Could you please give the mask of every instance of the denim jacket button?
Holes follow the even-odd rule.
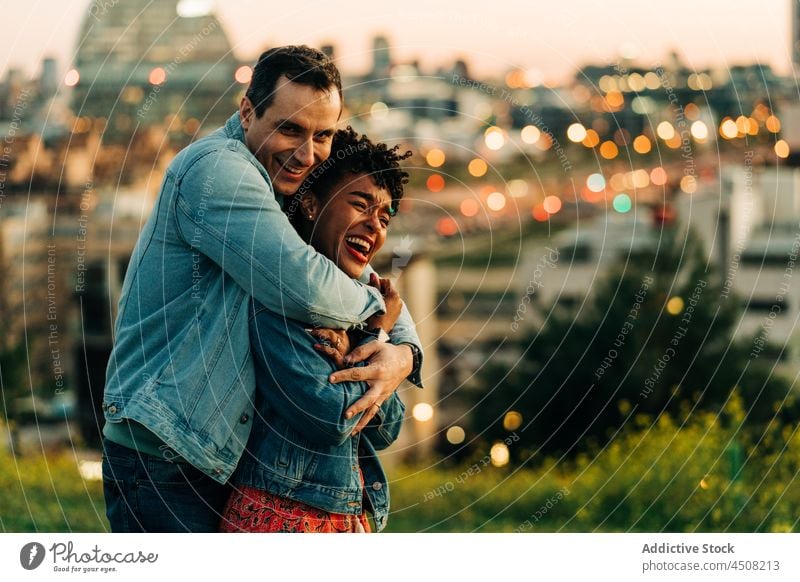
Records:
[[[372,485],[373,490],[378,491],[382,489],[382,483],[378,482],[374,482]]]
[[[242,414],[240,418],[240,423],[242,424],[246,424],[249,420],[249,415],[245,413],[246,414]]]
[[[112,404],[113,405],[108,406],[107,410],[109,414],[116,414],[117,410],[117,408],[116,406]]]

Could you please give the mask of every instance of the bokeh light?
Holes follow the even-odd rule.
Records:
[[[520,179],[513,179],[508,184],[508,191],[511,197],[516,198],[521,198],[527,195],[529,189],[527,181]]]
[[[587,136],[587,130],[582,124],[578,123],[574,123],[568,127],[567,131],[567,135],[570,141],[575,143],[579,143],[583,141]]]
[[[426,161],[428,165],[434,168],[441,167],[445,163],[446,159],[445,153],[441,149],[435,148],[429,151],[426,156]]]
[[[524,143],[529,144],[535,144],[539,140],[541,136],[541,132],[536,126],[532,125],[526,125],[521,131],[521,138]]]
[[[618,153],[618,148],[616,144],[612,141],[605,141],[600,147],[600,154],[603,158],[608,159],[613,159],[617,157]]]
[[[80,79],[80,75],[77,69],[70,69],[65,75],[64,80],[64,84],[68,87],[73,87],[77,85]]]
[[[502,130],[496,127],[491,127],[486,130],[484,138],[487,149],[488,148],[495,151],[501,149],[505,145],[506,139]]]
[[[600,142],[600,138],[598,133],[593,129],[587,129],[586,136],[582,142],[583,145],[589,148],[596,147]]]
[[[647,136],[643,135],[639,135],[634,139],[633,143],[633,147],[636,152],[640,154],[645,154],[650,152],[652,148],[650,140]]]
[[[477,215],[479,211],[480,207],[479,203],[475,199],[471,198],[467,198],[462,201],[460,205],[460,212],[466,217],[473,217]]]
[[[788,158],[790,154],[790,148],[788,144],[785,140],[781,139],[776,142],[774,146],[774,150],[776,154],[779,158]]]
[[[421,422],[425,422],[431,420],[433,417],[434,412],[433,408],[430,404],[422,402],[415,405],[412,410],[412,415],[414,419]]]
[[[676,134],[675,130],[671,123],[667,121],[662,121],[657,127],[656,132],[659,138],[665,141],[672,139]]]
[[[505,195],[499,192],[495,191],[490,194],[487,198],[487,205],[489,209],[495,211],[499,211],[503,209],[506,205],[506,199]]]
[[[494,466],[499,467],[507,465],[510,459],[510,453],[506,444],[502,442],[497,442],[491,447],[490,454],[491,461]]]
[[[508,431],[514,431],[518,429],[522,424],[523,420],[523,416],[519,412],[515,411],[508,411],[504,417],[503,424],[504,429]]]
[[[379,101],[372,104],[370,108],[370,114],[373,119],[385,119],[388,115],[389,111],[388,106],[384,103]]]
[[[436,228],[438,233],[442,236],[448,237],[457,234],[459,230],[458,225],[454,219],[450,217],[441,217],[437,222]]]
[[[619,213],[626,213],[630,211],[632,207],[632,203],[631,199],[629,195],[624,193],[620,193],[614,197],[612,205],[615,211]]]
[[[234,78],[236,82],[242,84],[247,84],[251,82],[253,71],[252,67],[246,65],[242,65],[235,70]]]
[[[652,183],[657,186],[662,186],[666,184],[668,179],[667,173],[664,168],[659,166],[660,167],[653,168],[650,173],[650,179]]]
[[[669,314],[674,316],[679,314],[683,311],[684,307],[684,302],[682,298],[678,296],[674,296],[669,299],[666,306],[666,309]]]
[[[466,437],[464,429],[459,426],[451,426],[446,433],[446,437],[447,441],[451,444],[456,445],[463,443]]]
[[[469,162],[468,167],[468,172],[474,177],[481,177],[485,175],[488,170],[488,166],[484,160],[479,158],[475,158]]]
[[[445,180],[441,175],[437,174],[432,174],[427,178],[426,185],[428,190],[434,193],[439,192],[444,189],[445,185]]]
[[[166,71],[161,67],[156,67],[150,71],[148,78],[149,83],[156,86],[161,85],[166,81]]]
[[[606,186],[606,181],[602,174],[597,173],[593,173],[587,177],[586,184],[589,189],[594,192],[600,192],[604,190]]]
[[[707,139],[709,135],[708,128],[703,121],[698,120],[692,123],[691,128],[691,133],[693,137],[697,140],[701,141]]]
[[[719,132],[722,137],[726,139],[732,139],[736,138],[738,134],[738,130],[736,122],[729,118],[721,123]]]
[[[539,222],[543,222],[549,220],[549,213],[545,209],[543,204],[539,203],[534,206],[532,210],[532,215],[535,220]]]
[[[680,187],[682,191],[688,194],[694,194],[697,190],[697,181],[694,175],[686,175],[681,178],[680,183]]]
[[[765,123],[767,130],[773,133],[778,133],[781,128],[781,123],[779,119],[774,115],[770,115],[767,119]]]
[[[554,195],[546,196],[542,204],[545,211],[550,215],[558,213],[562,207],[562,202],[560,198]]]

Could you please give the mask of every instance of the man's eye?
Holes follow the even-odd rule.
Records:
[[[389,223],[390,222],[388,218],[383,217],[382,219],[381,217],[381,222],[384,227],[388,227]]]
[[[367,207],[365,203],[359,201],[355,201],[352,203],[355,208],[357,208],[362,211],[367,209]]]

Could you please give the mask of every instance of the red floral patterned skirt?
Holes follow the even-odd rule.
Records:
[[[372,532],[366,515],[349,515],[328,512],[295,500],[283,497],[253,487],[245,486],[236,488],[227,502],[220,526],[220,531],[227,533],[247,532],[256,533],[347,533]]]

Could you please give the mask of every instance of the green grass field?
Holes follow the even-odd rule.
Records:
[[[388,532],[554,532],[558,531],[775,532],[799,531],[800,501],[800,434],[795,426],[773,425],[760,432],[741,429],[741,412],[724,418],[699,414],[683,425],[663,417],[654,423],[644,417],[602,451],[559,462],[551,460],[538,462],[536,467],[496,467],[479,461],[448,468],[432,465],[399,468],[390,472],[392,508]],[[60,532],[107,531],[100,481],[82,479],[74,451],[68,450],[15,457],[0,451],[0,532]]]

